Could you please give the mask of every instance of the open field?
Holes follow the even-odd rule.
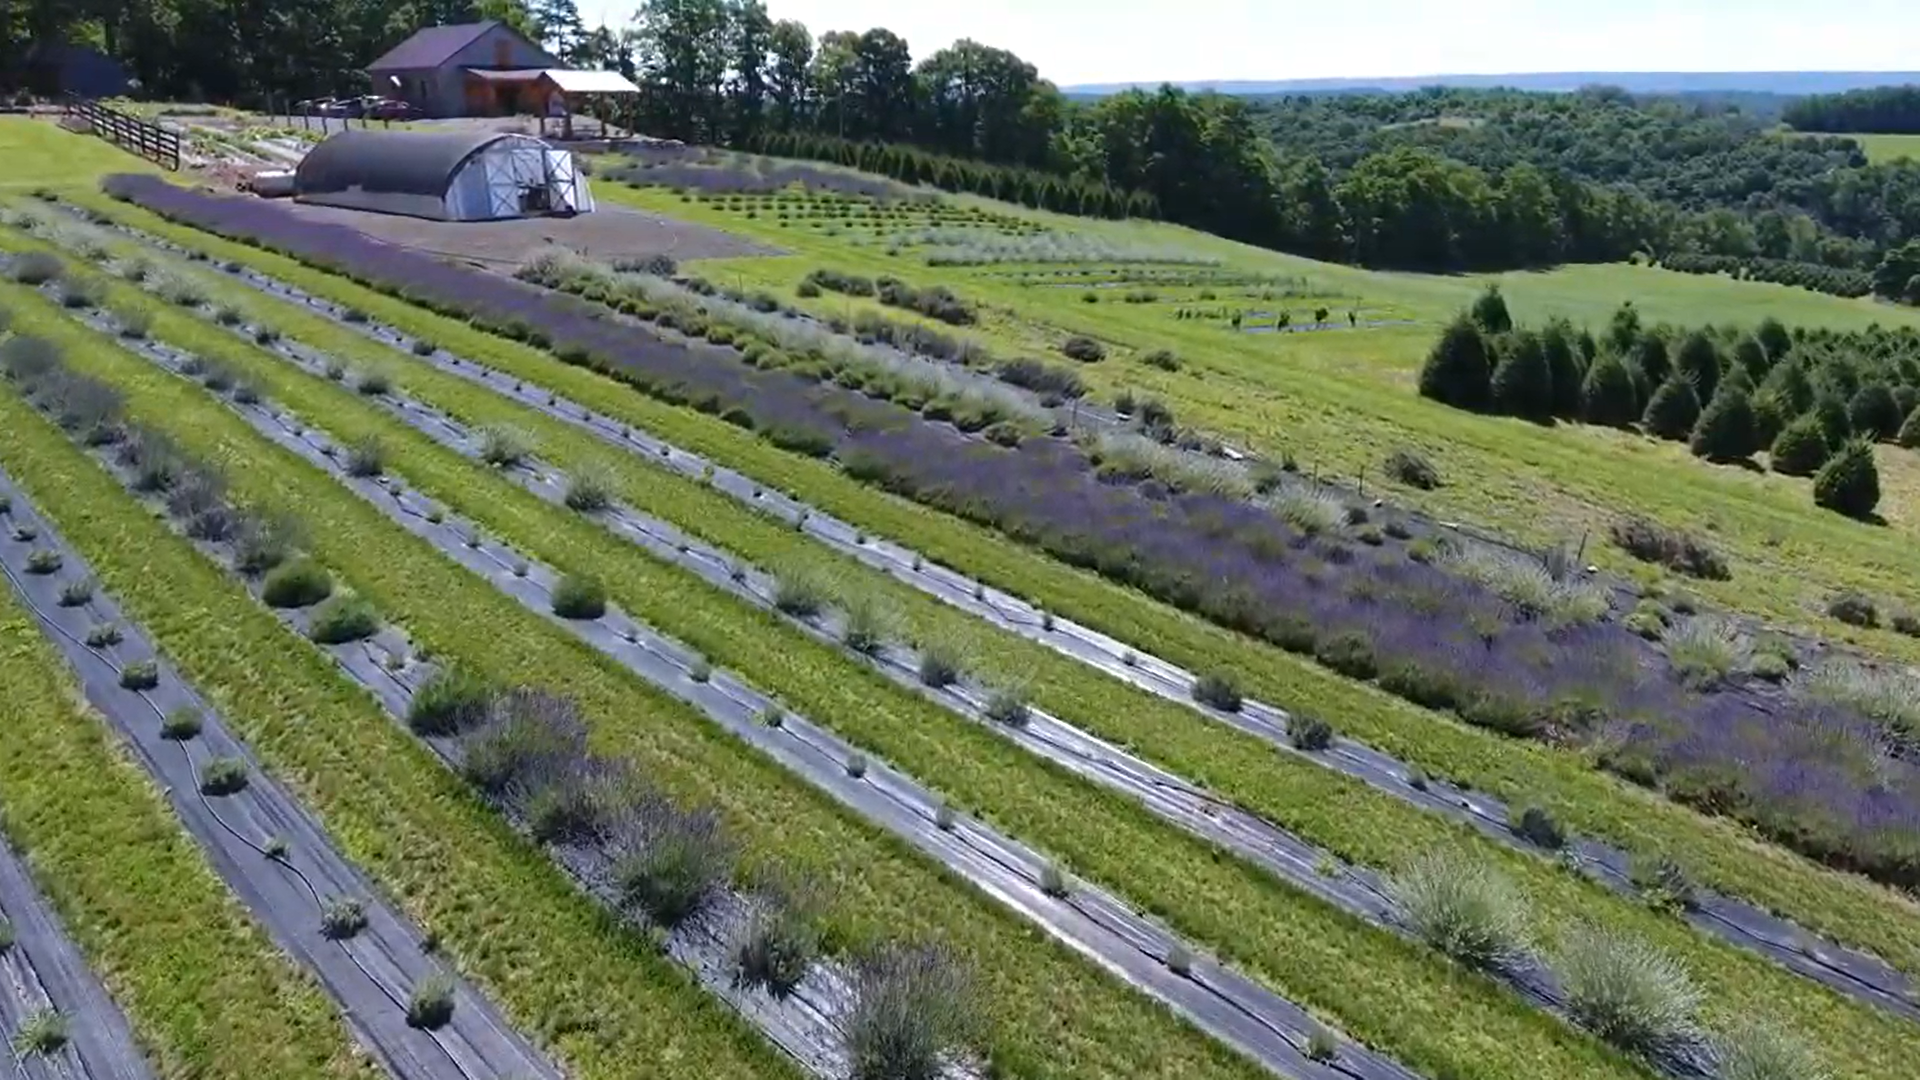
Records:
[[[1282,447],[1322,473],[1371,470],[1388,447],[1418,445],[1441,463],[1447,486],[1394,499],[1540,541],[1607,521],[1615,488],[1649,504],[1697,481],[1689,509],[1710,502],[1716,473],[1674,461],[1664,489],[1635,456],[1565,451],[1564,432],[1493,432],[1411,396],[1411,373],[1436,325],[1480,283],[1372,274],[1263,256],[1171,229],[1077,222],[1069,244],[1045,215],[984,240],[969,223],[797,222],[769,201],[690,204],[650,191],[614,197],[793,251],[796,256],[707,262],[693,269],[746,296],[762,289],[826,319],[880,316],[943,332],[957,302],[969,311],[967,337],[1003,355],[1061,352],[1078,339],[1105,344],[1105,360],[1076,368],[1098,400],[1132,389],[1168,403],[1181,422],[1277,457]],[[142,331],[226,363],[250,388],[350,446],[372,438],[408,487],[559,570],[606,575],[612,600],[913,776],[936,779],[955,802],[1025,839],[1353,1035],[1426,1073],[1516,1077],[1540,1070],[1629,1075],[1636,1070],[1490,982],[1452,974],[1432,956],[1326,910],[1110,795],[1046,769],[1016,745],[896,687],[825,645],[569,515],[408,428],[351,380],[308,375],[194,317],[149,302]],[[1434,772],[1549,808],[1557,819],[1626,847],[1675,859],[1691,878],[1911,967],[1920,918],[1901,896],[1811,864],[1592,771],[1585,755],[1504,739],[1385,697],[1277,649],[1208,625],[949,516],[877,492],[859,445],[789,453],[767,443],[766,400],[699,397],[700,378],[732,379],[727,357],[676,330],[606,324],[584,349],[570,331],[533,320],[567,365],[499,335],[532,336],[497,322],[471,327],[279,258],[156,221],[77,187],[70,194],[153,231],[265,270],[407,331],[645,427],[973,575],[1201,672],[1229,671],[1250,691]],[[1283,755],[1162,700],[1085,670],[811,546],[798,533],[572,430],[315,316],[208,278],[217,301],[474,424],[526,428],[543,460],[577,475],[601,469],[629,502],[764,567],[802,560],[897,609],[907,638],[958,637],[993,661],[992,678],[1027,682],[1038,706],[1201,782],[1346,857],[1389,868],[1452,831],[1414,806]],[[241,499],[328,523],[314,550],[436,656],[485,657],[489,668],[525,670],[551,632],[478,595],[324,480],[270,450],[214,407],[105,350],[85,350],[79,366],[127,392],[131,414],[209,457],[250,462],[232,480]],[[1908,1025],[1825,997],[1793,976],[1560,874],[1548,863],[1477,838],[1472,849],[1524,883],[1546,938],[1592,916],[1679,953],[1708,991],[1707,1018],[1806,1029],[1820,1060],[1838,1076],[1879,1076],[1914,1049]],[[993,935],[974,930],[971,946],[997,981],[993,1060],[1085,1068],[1146,1031],[1131,998],[1097,977],[1076,993],[1075,1045],[1065,1052],[1028,1013],[1035,956],[1016,979]],[[1627,267],[1515,277],[1508,298],[1527,318],[1560,305],[1598,320],[1615,305],[1589,296],[1608,275],[1656,273]],[[818,269],[906,278],[909,297],[950,286],[940,320],[900,312],[902,301],[807,293],[801,279]],[[628,699],[650,701],[660,719],[686,713],[615,676],[609,696],[581,695],[598,741],[657,754],[667,744],[611,718]],[[712,751],[713,776],[687,777],[685,747],[674,745],[673,781],[755,823],[766,811],[713,777],[747,767],[738,748]],[[1845,534],[1804,507],[1806,493],[1761,489],[1747,498],[1820,543]],[[1198,1062],[1220,1051],[1178,1025],[1157,1039],[1154,1062]],[[692,389],[667,393],[647,370],[699,351]],[[1746,506],[1720,507],[1736,569],[1729,596],[1754,583],[1737,545]],[[630,343],[657,351],[607,373],[656,395],[646,398],[587,370]],[[466,602],[465,623],[517,627],[490,645],[465,639],[448,598]],[[824,385],[848,426],[870,423],[856,395]],[[1763,294],[1706,292],[1722,313],[1771,302]],[[788,378],[784,357],[745,379],[756,394]],[[1039,440],[1014,402],[1005,447]],[[1502,470],[1517,487],[1508,506],[1475,477]],[[1874,309],[1834,300],[1811,318],[1847,321]],[[815,853],[844,889],[847,853],[836,844]],[[603,665],[563,650],[565,668],[588,684]],[[1554,497],[1521,528],[1521,500],[1549,488]],[[102,285],[113,310],[132,310],[131,285]],[[1783,624],[1820,625],[1802,594]],[[931,441],[900,458],[930,466],[942,454]],[[56,335],[50,302],[38,299],[34,325]],[[847,940],[867,937],[859,917],[836,914]],[[867,887],[882,863],[904,874],[896,855],[866,859]],[[1076,969],[1055,966],[1050,1001]],[[1597,543],[1587,557],[1622,565]],[[1736,283],[1672,277],[1731,291]],[[743,424],[728,401],[752,402]]]
[[[1880,163],[1920,158],[1920,135],[1904,134],[1870,134],[1850,133],[1836,137],[1851,139],[1861,144],[1871,162]]]
[[[1180,710],[1128,692],[1043,655],[1026,659],[1038,700],[1061,715],[1085,722],[1160,760],[1178,764],[1239,804],[1268,810],[1284,822],[1306,820],[1308,836],[1331,837],[1339,850],[1359,850],[1376,865],[1397,865],[1424,845],[1446,843],[1448,830],[1426,817],[1287,761],[1271,762],[1255,741],[1234,739],[1220,729],[1182,720]],[[394,374],[395,391],[442,403],[474,425],[524,431],[546,460],[577,469],[592,464],[619,472],[630,499],[740,551],[752,551],[763,565],[788,563],[809,546],[790,530],[717,496],[701,484],[632,465],[630,454],[608,461],[593,441],[525,407],[514,408],[456,378],[441,375],[295,307],[263,300],[211,273],[200,275],[215,303],[246,312],[250,322],[267,322],[303,343],[319,344],[357,370],[384,370]],[[1552,906],[1567,921],[1616,911],[1589,890],[1564,888],[1572,883],[1543,864],[1525,859],[1508,865],[1526,878],[1531,895],[1558,895]],[[966,620],[922,599],[916,607],[911,591],[873,580],[848,587],[884,591],[908,613],[920,640],[944,640],[966,632]],[[1019,663],[1017,642],[976,631],[966,637],[997,658]],[[356,394],[337,388],[309,414],[336,417],[356,410]],[[1718,984],[1730,993],[1742,997],[1770,977],[1749,969]],[[1631,920],[1642,931],[1664,935],[1658,919]],[[1665,939],[1685,951],[1685,937]]]

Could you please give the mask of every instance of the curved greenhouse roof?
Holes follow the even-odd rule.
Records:
[[[571,173],[571,156],[553,150],[543,141],[529,136],[497,132],[430,133],[360,129],[338,133],[315,146],[295,168],[296,201],[443,220],[481,216],[461,212],[456,183],[478,158],[526,157],[530,162],[544,162],[549,154],[567,158],[567,171]],[[525,182],[536,181],[530,173]]]

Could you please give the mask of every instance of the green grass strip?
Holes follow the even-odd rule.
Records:
[[[1640,1070],[1492,981],[1455,970],[1439,955],[1308,897],[1153,816],[1133,800],[1066,773],[979,726],[849,661],[840,651],[676,568],[665,566],[588,519],[565,513],[400,423],[353,392],[287,364],[190,315],[155,309],[154,336],[231,365],[267,398],[345,442],[377,436],[388,449],[389,468],[419,490],[561,570],[599,575],[622,607],[910,773],[935,783],[955,801],[1060,858],[1290,998],[1337,1019],[1342,1027],[1418,1069],[1442,1075],[1533,1077],[1544,1062],[1552,1075],[1635,1076]],[[331,501],[360,501],[334,484]]]
[[[1350,860],[1389,870],[1443,844],[1469,848],[1523,885],[1544,940],[1582,921],[1597,921],[1655,942],[1683,957],[1721,1012],[1803,1030],[1837,1060],[1882,1059],[1909,1051],[1917,1035],[1907,1021],[1833,994],[1758,956],[1703,936],[1683,923],[1567,872],[1556,863],[1503,845],[1332,770],[1290,756],[1227,726],[1201,721],[1188,708],[1134,688],[978,620],[836,553],[696,481],[608,447],[599,439],[452,375],[446,375],[318,316],[209,272],[197,275],[212,297],[354,366],[393,372],[398,391],[448,411],[470,424],[511,426],[530,434],[543,459],[568,470],[590,462],[617,475],[625,501],[766,567],[804,563],[890,600],[918,640],[964,641],[967,652],[1001,674],[1030,678],[1036,704],[1180,773]],[[322,407],[330,425],[345,412],[361,408],[390,441],[402,428],[340,389]],[[289,377],[279,383],[299,392],[318,386],[318,379]],[[270,360],[291,377],[292,365]]]
[[[247,1079],[264,1076],[376,1077],[326,994],[278,948],[221,882],[150,781],[110,736],[106,721],[90,711],[62,658],[8,588],[0,592],[0,796],[0,827],[102,982],[127,1014],[142,1049],[158,1076]]]
[[[315,648],[304,646],[238,584],[171,532],[12,393],[0,394],[0,461],[93,565],[103,590],[113,594],[270,768],[319,816],[344,854],[369,873],[522,1028],[559,1044],[576,1076],[626,1076],[638,1061],[720,1078],[797,1075],[789,1062],[641,940],[614,924],[596,904],[577,893],[539,850],[524,842]],[[16,310],[15,330],[39,334],[122,366],[142,364],[53,313],[17,286],[6,286],[0,293]],[[121,933],[148,932],[144,916],[131,917]],[[164,404],[134,412],[147,421],[170,411]],[[227,460],[226,451],[202,444],[194,449]]]
[[[1121,984],[889,837],[846,816],[828,799],[611,661],[437,554],[319,471],[272,446],[198,388],[124,353],[99,335],[62,319],[45,299],[8,285],[0,290],[21,309],[15,327],[67,344],[72,365],[127,392],[131,419],[164,430],[195,456],[230,464],[232,492],[246,505],[289,513],[310,524],[312,551],[428,651],[511,681],[559,688],[579,698],[601,750],[624,755],[671,793],[720,805],[754,859],[800,863],[820,871],[834,892],[833,935],[843,943],[932,934],[953,942],[979,964],[995,1032],[994,1059],[1011,1074],[1100,1077],[1259,1077],[1259,1069]],[[712,1022],[721,1009],[660,961],[603,924],[532,848],[509,840],[521,876],[552,890],[565,906],[515,894],[481,872],[502,860],[479,852],[476,834],[504,832],[463,787],[309,648],[289,649],[275,620],[142,510],[108,477],[15,402],[0,407],[0,460],[47,481],[62,506],[115,518],[140,536],[107,553],[91,547],[92,531],[62,517],[63,530],[103,567],[102,578],[141,618],[201,687],[223,685],[180,654],[220,669],[234,694],[278,691],[313,686],[300,700],[258,699],[229,710],[263,730],[248,739],[271,764],[287,754],[290,773],[313,779],[305,793],[349,853],[401,893],[414,913],[510,1011],[544,1030],[565,1031],[577,1073],[629,1076],[634,1061],[654,1062],[673,1075],[764,1076],[791,1072],[742,1024]],[[182,627],[182,582],[202,582],[223,613]],[[60,458],[59,463],[16,461],[14,454]],[[584,918],[596,933],[568,935]]]
[[[183,227],[90,191],[71,197],[157,235],[247,265],[531,383],[543,385],[774,486],[794,492],[844,520],[915,548],[933,559],[1189,668],[1237,670],[1249,694],[1304,714],[1330,718],[1341,731],[1435,774],[1514,801],[1537,801],[1570,827],[1632,850],[1664,853],[1686,867],[1702,885],[1761,904],[1829,938],[1876,953],[1909,972],[1920,972],[1920,903],[1856,876],[1839,874],[1756,838],[1735,823],[1700,815],[1596,770],[1582,756],[1476,729],[1150,600],[975,526],[859,484],[824,463],[783,452],[723,421],[655,401],[618,382],[273,253]]]

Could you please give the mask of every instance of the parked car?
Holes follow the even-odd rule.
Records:
[[[416,118],[419,114],[410,103],[395,99],[379,99],[365,111],[368,118],[384,120],[407,120]]]

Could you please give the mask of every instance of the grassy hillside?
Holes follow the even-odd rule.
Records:
[[[694,270],[723,285],[766,289],[789,299],[805,274],[822,266],[870,276],[893,274],[917,286],[944,285],[981,307],[979,322],[965,332],[1004,352],[1053,354],[1070,333],[1095,337],[1107,345],[1108,359],[1079,369],[1096,396],[1109,399],[1123,388],[1165,399],[1180,421],[1327,474],[1377,483],[1381,458],[1395,447],[1413,446],[1436,460],[1446,483],[1437,492],[1394,491],[1393,499],[1538,543],[1586,543],[1586,558],[1623,571],[1642,569],[1604,542],[1608,522],[1630,511],[1712,536],[1733,563],[1733,581],[1698,586],[1713,602],[1781,623],[1859,638],[1887,651],[1920,658],[1912,640],[1843,626],[1824,617],[1825,599],[1844,587],[1911,601],[1920,562],[1912,541],[1920,522],[1911,496],[1920,490],[1920,457],[1886,446],[1879,451],[1887,528],[1861,525],[1815,509],[1805,480],[1702,464],[1674,444],[1585,427],[1552,428],[1460,413],[1417,398],[1412,383],[1437,328],[1492,280],[1500,282],[1515,312],[1531,322],[1557,313],[1596,327],[1623,301],[1633,301],[1648,322],[1753,324],[1766,315],[1806,326],[1920,325],[1920,311],[1772,285],[1623,265],[1575,266],[1540,272],[1445,276],[1372,272],[1253,249],[1168,225],[1066,219],[978,200],[969,205],[1107,247],[1107,262],[1043,266],[930,266],[911,246],[894,255],[872,226],[784,220],[767,205],[709,202],[602,182],[601,200],[722,227],[782,247],[790,256],[697,263]],[[1127,267],[1113,256],[1150,248],[1215,262],[1207,266],[1158,266],[1159,283],[1110,284]],[[830,293],[803,303],[824,315],[846,315],[876,304]],[[1163,348],[1183,360],[1177,373],[1146,365],[1141,358]],[[1323,306],[1331,329],[1301,330]],[[1239,277],[1236,285],[1205,284],[1205,275]],[[1288,333],[1272,332],[1282,311],[1292,320]]]

